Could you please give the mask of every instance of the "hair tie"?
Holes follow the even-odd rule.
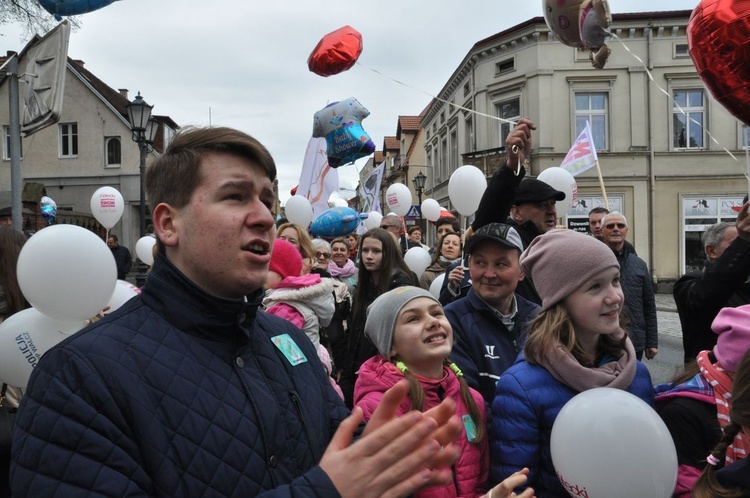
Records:
[[[401,372],[405,374],[408,369],[408,368],[402,361],[398,361],[397,363],[396,361],[396,366]]]
[[[719,459],[712,454],[710,454],[707,458],[706,460],[708,464],[715,467],[715,466],[719,465],[720,461]]]
[[[450,363],[449,368],[454,372],[457,377],[461,377],[463,376],[462,372],[458,366],[454,363]]]

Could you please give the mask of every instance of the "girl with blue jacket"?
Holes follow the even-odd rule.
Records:
[[[619,265],[612,251],[598,240],[575,231],[555,229],[535,238],[521,256],[521,265],[524,273],[532,278],[543,301],[541,313],[530,323],[522,357],[502,375],[498,382],[492,407],[491,482],[499,482],[524,467],[530,468],[528,483],[540,497],[569,497],[564,484],[558,478],[551,459],[550,438],[553,425],[562,407],[579,392],[598,387],[618,388],[630,392],[653,406],[653,391],[650,375],[644,365],[636,359],[634,348],[620,321],[624,298],[619,279]]]

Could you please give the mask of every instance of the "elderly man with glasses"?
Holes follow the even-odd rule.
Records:
[[[416,247],[421,247],[421,245],[410,241],[405,235],[403,231],[403,226],[399,217],[399,216],[394,213],[389,213],[383,217],[380,224],[380,228],[384,229],[390,233],[394,238],[394,239],[401,249],[402,255],[404,255],[409,248]]]
[[[628,321],[628,333],[635,348],[637,358],[641,360],[644,353],[649,360],[654,358],[658,352],[658,337],[656,307],[653,287],[649,271],[645,261],[638,257],[630,245],[625,243],[628,232],[628,224],[626,218],[620,212],[614,211],[601,218],[603,242],[612,249],[620,265],[620,280],[625,299],[625,310]]]

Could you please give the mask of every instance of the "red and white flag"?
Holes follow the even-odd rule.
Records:
[[[337,170],[329,166],[327,156],[327,147],[325,138],[311,138],[308,144],[303,164],[299,183],[296,194],[306,197],[312,205],[313,212],[312,219],[314,220],[321,214],[329,209],[328,201],[331,194],[339,190],[339,180]]]
[[[564,159],[560,166],[574,176],[576,176],[596,165],[598,159],[594,142],[591,133],[588,120],[584,129],[580,134]]]

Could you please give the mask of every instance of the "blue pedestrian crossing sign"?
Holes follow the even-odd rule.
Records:
[[[407,213],[404,218],[406,219],[413,220],[421,218],[421,211],[419,206],[417,205],[412,205],[408,212]]]

